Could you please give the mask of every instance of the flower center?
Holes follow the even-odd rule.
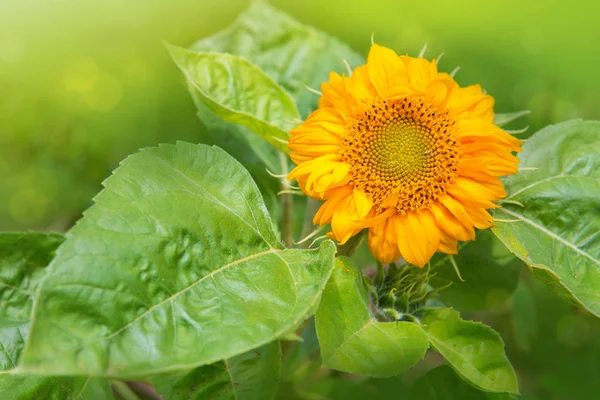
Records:
[[[380,100],[376,102],[361,116],[354,121],[349,134],[344,142],[343,157],[351,166],[351,182],[370,197],[379,211],[394,207],[401,212],[426,208],[441,195],[445,192],[445,187],[456,179],[461,151],[459,143],[452,135],[454,123],[448,117],[447,111],[428,106],[422,100],[412,98],[391,102]]]

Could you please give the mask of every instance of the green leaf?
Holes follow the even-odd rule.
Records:
[[[246,168],[256,183],[262,195],[266,207],[269,211],[272,220],[276,225],[281,219],[282,214],[281,197],[277,195],[282,189],[281,182],[267,172],[279,175],[284,174],[280,158],[281,152],[243,126],[233,124],[222,120],[210,112],[191,90],[192,97],[198,110],[198,116],[206,127],[199,138],[199,142],[210,145],[215,145],[223,149]]]
[[[464,380],[460,379],[454,371],[449,366],[440,366],[428,372],[415,383],[410,389],[408,398],[422,400],[509,400],[514,398],[510,394],[504,393],[488,393],[480,391],[468,385]]]
[[[17,400],[58,399],[62,400],[79,399],[113,399],[107,381],[88,378],[30,376],[14,373],[29,329],[30,317],[35,293],[43,277],[46,267],[52,259],[56,249],[64,240],[60,234],[28,233],[0,233],[0,400]]]
[[[16,368],[18,359],[28,332],[30,317],[33,305],[34,294],[44,274],[45,269],[52,259],[56,248],[63,242],[63,237],[57,234],[32,233],[0,233],[0,350],[0,371]]]
[[[212,399],[227,400],[269,400],[275,396],[281,373],[281,348],[279,342],[276,341],[226,360],[193,369],[156,377],[152,379],[152,383],[165,400],[208,400]]]
[[[368,294],[363,275],[348,258],[338,258],[331,278],[325,289],[316,317],[316,327],[324,366],[338,370],[378,377],[387,377],[399,374],[412,366],[424,356],[428,347],[428,338],[419,325],[411,322],[379,322],[370,315]]]
[[[503,127],[516,120],[526,115],[530,114],[530,110],[524,110],[519,112],[507,113],[496,113],[494,116],[494,124],[500,127]]]
[[[210,37],[199,40],[190,49],[202,52],[208,51],[225,52],[245,58],[257,65],[293,96],[304,118],[317,107],[318,96],[308,91],[305,85],[319,90],[321,82],[328,80],[330,71],[345,72],[344,59],[353,67],[364,64],[364,58],[354,51],[346,44],[310,26],[302,24],[286,14],[263,2],[254,2],[230,27]]]
[[[289,153],[286,143],[289,136],[288,130],[292,128],[299,116],[296,106],[290,95],[261,70],[243,58],[223,53],[198,53],[174,46],[168,46],[173,59],[184,74],[197,96],[212,113],[224,120],[244,126],[257,134],[282,152]]]
[[[108,382],[102,379],[96,378],[74,377],[61,377],[26,375],[16,375],[8,374],[6,375],[0,375],[0,399],[5,400],[104,400],[114,399]]]
[[[440,297],[446,303],[465,311],[477,311],[491,308],[507,300],[515,289],[519,279],[519,271],[523,263],[506,249],[506,247],[488,230],[477,232],[476,241],[462,244],[457,255],[451,256],[439,253],[432,259],[431,265],[436,274],[429,280],[433,287],[443,287],[451,283],[451,285],[440,291]],[[450,257],[454,257],[463,281],[458,276],[451,262]]]
[[[544,281],[550,288],[600,317],[600,221],[600,128],[600,122],[575,120],[547,127],[537,133],[526,142],[520,155],[521,168],[537,168],[537,170],[523,170],[505,181],[508,195],[502,208],[494,212],[494,219],[518,221],[519,222],[496,222],[494,233],[512,252],[528,264],[536,276]]]
[[[458,312],[453,309],[447,308],[445,309],[431,309],[425,310],[421,320],[422,326],[428,337],[433,348],[441,354],[452,368],[464,379],[481,390],[493,392],[499,392],[518,393],[518,385],[515,373],[504,352],[504,344],[499,334],[489,327],[477,322],[467,321],[461,319]]]
[[[179,143],[146,149],[126,159],[108,180],[92,206],[69,233],[52,264],[42,286],[22,364],[27,370],[55,374],[85,374],[126,378],[192,368],[235,356],[274,340],[298,326],[317,303],[333,267],[334,244],[328,240],[315,250],[285,250],[276,235],[258,190],[247,171],[223,150],[210,146]]]

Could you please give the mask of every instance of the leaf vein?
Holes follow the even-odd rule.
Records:
[[[521,214],[509,210],[503,207],[502,211],[513,216],[520,218],[524,222],[530,225],[546,234],[552,238],[560,242],[566,246],[571,248],[578,253],[591,260],[596,264],[600,266],[600,261],[587,252],[579,248],[574,244],[566,240],[560,236],[541,225],[527,218]]]
[[[220,267],[214,270],[183,289],[175,293],[167,299],[163,300],[151,307],[127,324],[110,334],[103,337],[105,339],[109,339],[119,334],[156,309],[167,302],[171,301],[175,298],[186,292],[202,282],[206,279],[211,278],[215,275],[222,272],[228,268],[241,263],[270,254],[282,251],[277,249],[269,249],[269,250],[251,255],[234,261]]]

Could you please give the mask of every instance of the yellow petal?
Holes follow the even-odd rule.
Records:
[[[487,229],[493,225],[493,219],[491,215],[483,208],[479,207],[465,207],[470,216],[472,220],[475,227],[479,229]]]
[[[364,192],[356,188],[353,190],[355,205],[358,219],[364,219],[368,215],[372,208],[373,204],[371,199],[364,194]]]
[[[457,245],[458,243],[456,239],[449,236],[445,232],[441,231],[440,234],[440,243],[437,251],[447,254],[458,254]]]
[[[367,61],[368,71],[370,80],[377,91],[382,98],[386,98],[391,87],[392,80],[402,76],[405,80],[407,71],[405,65],[394,51],[385,47],[373,44],[370,50]]]
[[[429,61],[423,58],[414,58],[406,56],[402,56],[401,58],[407,69],[408,81],[420,90],[425,92],[432,80],[436,79],[438,74],[436,63],[435,61]]]
[[[398,238],[398,247],[402,256],[406,261],[419,267],[423,267],[431,258],[439,246],[440,242],[440,233],[433,216],[428,210],[414,212],[409,212],[403,215],[398,219],[397,228],[399,233]]]
[[[497,208],[497,206],[491,202],[496,199],[492,191],[480,184],[470,179],[459,177],[454,184],[449,185],[446,189],[449,194],[459,202],[463,203],[468,202],[476,205],[482,208]]]
[[[445,206],[460,223],[466,227],[472,226],[472,222],[468,214],[464,208],[460,203],[450,196],[446,195],[447,196],[442,196],[437,200]]]
[[[336,240],[343,244],[349,239],[361,230],[353,221],[355,218],[355,214],[351,207],[352,197],[352,194],[343,199],[338,205],[332,216],[331,227]]]
[[[338,206],[338,204],[351,194],[353,189],[351,185],[345,185],[345,186],[337,188],[331,190],[327,193],[328,199],[324,202],[315,215],[312,222],[316,225],[318,224],[322,225],[325,224],[330,223],[333,215]]]
[[[394,262],[400,258],[400,252],[397,244],[398,240],[397,225],[395,221],[399,216],[395,215],[387,218],[381,223],[370,228],[368,238],[368,245],[371,252],[378,261],[384,264]]]
[[[472,225],[466,226],[459,222],[455,217],[442,203],[438,204],[433,204],[430,208],[435,218],[437,226],[444,231],[449,237],[464,241],[475,240],[475,233]]]

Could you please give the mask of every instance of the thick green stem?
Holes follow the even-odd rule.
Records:
[[[111,385],[114,390],[120,399],[125,400],[140,400],[136,394],[125,382],[117,381],[111,381]]]
[[[288,172],[287,159],[284,153],[280,153],[281,170],[284,176],[281,180],[281,185],[283,193],[281,193],[282,199],[283,218],[282,223],[282,235],[285,246],[291,248],[293,244],[292,228],[293,208],[293,203],[292,194],[287,192],[290,190],[290,185],[287,179]]]

